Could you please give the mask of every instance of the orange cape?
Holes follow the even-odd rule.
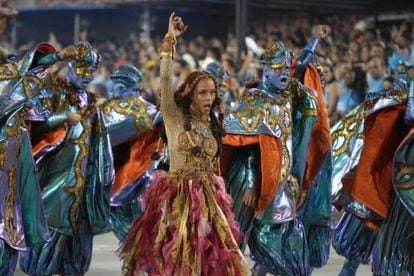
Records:
[[[159,126],[146,134],[139,137],[129,142],[130,146],[130,153],[129,160],[124,164],[120,168],[116,173],[115,178],[115,182],[112,190],[112,194],[115,194],[127,186],[132,182],[137,179],[145,173],[154,161],[150,158],[153,151],[157,149],[157,147],[159,136]]]
[[[221,160],[221,170],[223,174],[227,171],[232,152],[235,147],[240,147],[255,144],[259,144],[261,157],[261,166],[262,174],[260,195],[256,212],[258,213],[264,211],[270,203],[275,195],[279,186],[282,162],[282,148],[281,141],[277,138],[262,134],[256,135],[227,134],[223,139],[223,152]]]
[[[390,195],[392,188],[392,165],[395,152],[407,133],[400,131],[406,128],[404,124],[404,116],[406,107],[403,103],[398,105],[392,106],[370,115],[365,119],[364,134],[365,139],[358,166],[354,174],[349,174],[341,180],[347,193],[357,200],[382,217],[386,219],[388,212]],[[367,225],[374,228],[379,226],[372,222],[366,221]]]

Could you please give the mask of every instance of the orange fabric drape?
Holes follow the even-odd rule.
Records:
[[[223,153],[221,162],[221,166],[223,174],[227,171],[228,165],[232,150],[235,147],[240,147],[259,143],[261,156],[261,165],[262,175],[260,196],[256,212],[262,212],[270,203],[277,191],[279,185],[282,163],[282,147],[279,139],[266,135],[243,135],[227,134],[223,139]]]
[[[159,136],[158,131],[158,127],[150,132],[130,142],[130,157],[128,161],[124,164],[121,167],[116,173],[115,178],[115,182],[112,191],[112,195],[120,191],[130,183],[140,177],[151,165],[154,161],[150,158],[152,153],[157,147]]]
[[[40,151],[46,147],[57,143],[61,141],[65,138],[66,134],[66,129],[63,127],[59,127],[52,131],[47,132],[43,134],[39,137],[32,137],[31,132],[32,125],[30,121],[26,121],[26,127],[31,138],[32,148],[32,155],[34,156],[40,152]]]
[[[405,127],[404,123],[405,105],[401,104],[390,107],[384,109],[367,117],[365,121],[364,134],[365,140],[358,165],[354,175],[344,177],[342,180],[346,192],[354,198],[382,217],[386,219],[388,212],[390,194],[392,189],[392,163],[395,152],[406,134],[403,130]]]
[[[312,65],[309,64],[305,72],[304,81],[304,85],[316,91],[318,104],[317,113],[317,119],[312,129],[311,138],[309,144],[304,177],[301,188],[302,191],[306,191],[315,178],[323,163],[330,149],[331,145],[330,125],[329,122],[327,105],[326,105],[319,75],[317,69]],[[291,76],[293,77],[298,59],[294,59],[291,70]]]

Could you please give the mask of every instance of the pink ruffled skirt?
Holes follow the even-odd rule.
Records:
[[[226,193],[222,178],[212,174],[202,173],[174,174],[156,170],[152,176],[152,182],[144,197],[146,207],[142,216],[136,220],[123,241],[118,252],[120,256],[124,261],[123,270],[125,275],[135,275],[145,271],[151,275],[246,275],[247,271],[238,244],[242,242],[243,236],[240,232],[231,210],[231,197]]]

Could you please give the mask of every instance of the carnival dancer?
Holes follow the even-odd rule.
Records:
[[[133,221],[141,215],[142,209],[141,196],[146,189],[150,178],[150,174],[156,167],[158,163],[151,159],[152,153],[157,150],[162,150],[159,146],[159,134],[162,123],[161,113],[158,111],[157,107],[146,101],[140,96],[142,73],[132,65],[123,65],[113,69],[110,78],[115,86],[112,92],[112,98],[104,104],[102,108],[109,131],[114,158],[115,180],[111,197],[111,213],[110,217],[112,230],[120,241],[124,239]]]
[[[331,144],[331,139],[327,105],[324,98],[324,78],[323,71],[314,54],[319,41],[327,36],[330,31],[329,27],[325,25],[318,25],[313,28],[313,36],[302,51],[298,58],[293,60],[291,72],[291,76],[297,78],[300,82],[316,91],[318,104],[317,119],[312,129],[312,134],[309,144],[309,149],[306,162],[306,168],[301,190],[300,202],[297,206],[299,219],[304,223],[306,233],[310,257],[309,261],[311,269],[315,267],[319,268],[323,266],[328,262],[332,232],[331,212],[332,208],[331,191],[331,169],[332,165]]]
[[[348,114],[332,128],[333,149],[333,183],[334,205],[339,209],[344,208],[345,212],[334,231],[333,246],[339,255],[345,256],[346,260],[339,275],[354,275],[360,263],[370,263],[375,246],[379,238],[378,231],[383,223],[384,219],[388,220],[390,203],[390,197],[392,193],[392,174],[393,158],[400,143],[408,131],[404,121],[404,114],[406,113],[407,89],[403,82],[396,82],[392,88],[368,94],[366,100]]]
[[[231,201],[225,190],[223,180],[216,175],[223,131],[213,111],[219,103],[217,83],[210,74],[203,72],[192,72],[176,92],[172,91],[171,78],[176,39],[186,28],[181,20],[172,13],[169,20],[169,28],[161,46],[161,104],[170,154],[170,172],[159,170],[153,173],[150,186],[144,197],[146,208],[140,219],[136,220],[122,243],[119,253],[124,262],[123,268],[125,274],[134,276],[136,272],[145,271],[152,275],[160,274],[167,275],[243,275],[247,273],[241,261],[243,257],[238,247],[238,241],[242,241],[242,235],[238,230],[231,211]]]
[[[380,227],[372,255],[372,270],[375,275],[410,275],[414,274],[414,255],[413,251],[414,237],[414,223],[413,168],[413,144],[414,100],[414,80],[407,75],[404,80],[409,88],[404,119],[408,129],[408,133],[399,145],[393,157],[392,164],[392,189],[390,201],[388,209],[388,215]]]
[[[94,103],[93,98],[85,89],[91,79],[91,75],[97,68],[100,62],[100,56],[92,51],[91,45],[87,42],[79,42],[76,47],[78,53],[76,62],[70,62],[66,79],[58,78],[54,79],[53,85],[56,89],[55,93],[50,94],[50,99],[42,99],[45,104],[45,116],[43,122],[38,122],[32,126],[32,133],[39,137],[42,133],[55,132],[63,128],[63,138],[57,147],[51,147],[45,151],[40,150],[36,155],[43,200],[47,221],[51,235],[51,240],[43,246],[34,247],[22,254],[20,264],[23,271],[33,275],[49,275],[57,273],[67,275],[82,275],[88,270],[92,254],[92,236],[106,232],[110,229],[109,219],[110,209],[110,196],[113,180],[113,167],[111,146],[102,113]]]
[[[310,273],[308,250],[303,223],[298,219],[296,211],[302,182],[304,178],[309,139],[317,116],[317,98],[315,92],[295,79],[290,79],[291,56],[280,41],[267,48],[262,58],[264,68],[261,88],[249,88],[245,90],[237,111],[226,117],[225,126],[227,134],[224,140],[224,151],[222,161],[222,168],[228,189],[234,200],[233,211],[243,230],[247,232],[247,241],[251,254],[256,262],[256,271],[261,275],[267,273],[289,275],[306,275]]]
[[[42,245],[50,238],[43,208],[41,194],[30,142],[29,131],[24,120],[26,115],[25,104],[33,98],[38,96],[48,75],[47,70],[51,64],[64,59],[70,59],[76,57],[76,51],[73,46],[58,52],[49,44],[43,43],[29,51],[11,55],[9,59],[0,65],[1,69],[0,80],[2,89],[0,91],[0,204],[0,258],[0,275],[13,275],[17,262],[18,252],[26,250],[30,247]],[[0,9],[0,32],[5,29],[6,19],[17,14],[17,10],[3,5]]]

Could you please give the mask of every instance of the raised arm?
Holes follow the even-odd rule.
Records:
[[[176,38],[182,34],[186,30],[187,26],[185,26],[180,17],[175,16],[175,11],[170,16],[169,20],[169,24],[168,31],[163,40],[161,48],[160,56],[161,60],[160,65],[160,73],[161,95],[161,108],[163,115],[164,119],[168,119],[173,118],[176,116],[178,110],[174,100],[174,93],[172,85],[172,69],[175,52]]]
[[[310,39],[298,58],[298,62],[296,67],[295,76],[299,81],[303,83],[304,79],[305,72],[307,67],[311,62],[313,57],[314,52],[318,43],[320,39],[326,37],[329,33],[329,27],[324,25],[317,25],[313,30],[313,35],[311,39]]]

